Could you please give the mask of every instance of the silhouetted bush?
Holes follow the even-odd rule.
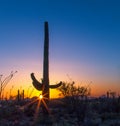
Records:
[[[88,101],[87,103],[87,97],[90,93],[88,88],[81,86],[82,87],[78,86],[77,85],[76,87],[74,82],[70,83],[66,83],[64,82],[60,88],[59,89],[59,90],[62,94],[64,97],[64,102],[66,106],[66,109],[69,114],[75,114],[75,115],[77,119],[78,125],[81,125],[81,122],[83,122],[86,115]]]

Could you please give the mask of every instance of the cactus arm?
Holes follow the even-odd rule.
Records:
[[[31,73],[31,79],[34,81],[32,83],[35,88],[40,91],[42,90],[43,84],[42,84],[35,78],[34,73]]]
[[[62,84],[62,82],[59,83],[54,85],[49,85],[49,88],[53,89],[56,88],[60,87]]]

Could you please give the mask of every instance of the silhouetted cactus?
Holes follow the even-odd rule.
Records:
[[[18,103],[19,102],[22,100],[24,100],[24,89],[21,94],[19,89],[18,91],[17,98]]]
[[[43,79],[41,83],[35,78],[34,73],[31,73],[31,77],[33,81],[33,85],[36,89],[40,91],[42,90],[42,94],[44,98],[45,103],[48,104],[49,99],[50,95],[49,92],[49,88],[56,88],[60,86],[61,86],[62,82],[59,83],[55,85],[49,85],[49,37],[48,26],[48,22],[45,22],[44,29],[45,27],[44,40],[44,54],[43,69]],[[45,109],[47,108],[45,108],[43,109],[47,112]]]
[[[20,100],[20,91],[18,89],[18,93],[17,97],[18,103]]]

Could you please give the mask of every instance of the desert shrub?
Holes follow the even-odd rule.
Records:
[[[88,101],[87,103],[87,97],[90,93],[90,92],[89,88],[88,88],[81,86],[75,86],[75,83],[74,82],[70,83],[68,83],[64,82],[61,87],[58,88],[58,89],[64,97],[64,102],[66,106],[66,109],[69,114],[75,114],[75,118],[76,117],[78,121],[78,125],[82,125],[80,123],[84,121],[85,116],[86,114]]]
[[[64,82],[63,81],[62,86],[61,85],[58,89],[64,97],[68,97],[73,96],[75,97],[76,96],[80,98],[83,98],[89,95],[90,93],[89,86],[88,88],[83,86],[75,86],[75,83],[74,82],[70,83]]]

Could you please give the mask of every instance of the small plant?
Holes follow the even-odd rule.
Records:
[[[2,98],[2,94],[5,88],[9,82],[12,78],[15,73],[17,73],[17,71],[13,72],[12,70],[9,76],[8,74],[7,78],[6,76],[4,80],[2,80],[2,76],[4,75],[0,75],[0,101]]]

